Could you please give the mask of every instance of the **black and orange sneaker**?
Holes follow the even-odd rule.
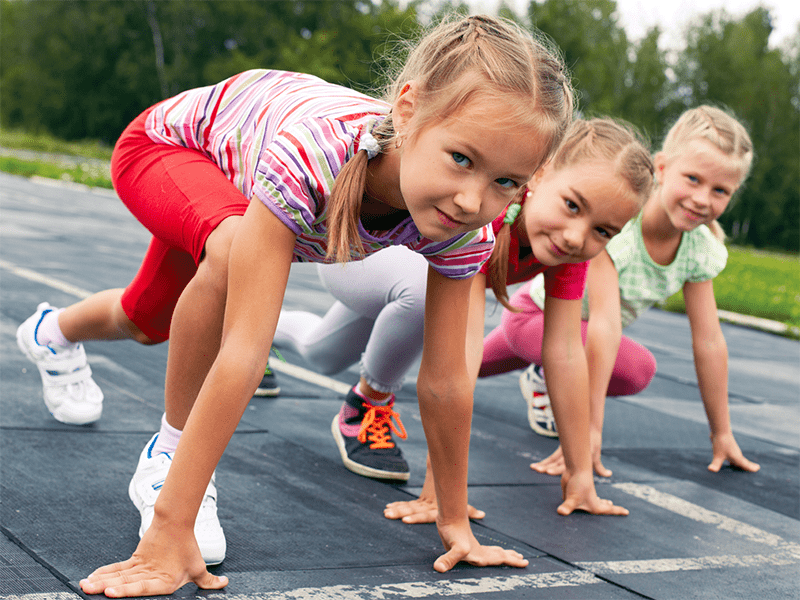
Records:
[[[410,478],[409,467],[400,450],[392,439],[392,432],[402,439],[406,439],[407,435],[398,413],[393,410],[394,395],[385,406],[372,404],[367,398],[358,393],[355,387],[348,394],[339,412],[332,421],[331,430],[340,452],[345,467],[355,473],[370,478],[406,481]]]

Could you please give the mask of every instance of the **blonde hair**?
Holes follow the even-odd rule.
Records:
[[[741,171],[741,182],[745,181],[750,172],[754,158],[753,144],[746,129],[731,112],[725,109],[708,105],[703,105],[684,112],[667,132],[661,151],[669,158],[682,153],[690,141],[700,139],[708,141],[739,164]],[[707,225],[716,238],[724,242],[726,236],[724,230],[716,219]]]
[[[439,23],[410,52],[400,72],[387,87],[383,98],[391,104],[400,96],[407,81],[415,81],[416,101],[412,131],[403,132],[405,139],[412,138],[430,124],[447,119],[476,96],[491,99],[514,100],[510,117],[521,127],[532,126],[542,132],[543,147],[539,149],[543,162],[548,159],[560,142],[572,118],[573,92],[559,54],[510,20],[477,15],[468,17],[452,17]],[[336,179],[328,204],[329,260],[346,261],[364,254],[358,228],[368,160],[366,152],[359,150],[343,167]],[[397,140],[390,114],[372,133],[384,151]]]
[[[557,170],[589,160],[607,160],[614,165],[614,170],[608,175],[617,175],[626,181],[637,198],[639,210],[644,205],[652,192],[654,168],[647,142],[633,126],[625,122],[609,118],[597,118],[589,120],[578,120],[573,123],[551,161],[549,168]],[[492,289],[499,302],[508,309],[518,313],[518,310],[509,304],[506,284],[508,269],[508,255],[510,243],[510,225],[505,222],[496,235],[496,242],[488,267],[488,278]]]

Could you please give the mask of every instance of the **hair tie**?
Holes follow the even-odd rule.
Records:
[[[365,150],[369,159],[376,157],[380,152],[380,146],[377,140],[369,132],[365,132],[360,135],[359,150]]]
[[[522,207],[520,203],[513,203],[507,208],[503,223],[511,225],[517,217]]]

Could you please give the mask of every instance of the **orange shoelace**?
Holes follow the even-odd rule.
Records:
[[[390,435],[389,429],[402,439],[406,439],[407,435],[399,414],[392,409],[393,403],[385,406],[373,406],[363,402],[363,405],[368,410],[363,417],[357,440],[362,443],[371,442],[370,449],[376,449],[383,448],[387,449],[395,447]],[[397,427],[391,419],[396,419]]]

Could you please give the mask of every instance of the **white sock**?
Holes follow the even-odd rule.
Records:
[[[166,412],[162,416],[161,427],[157,438],[151,453],[153,456],[160,453],[174,453],[177,447],[182,431],[175,428],[169,425],[166,419]]]
[[[64,307],[58,309],[54,309],[47,313],[42,319],[36,332],[36,340],[41,346],[55,345],[59,348],[68,349],[73,349],[78,346],[78,342],[71,342],[66,338],[60,328],[58,321],[58,316],[64,311]]]

